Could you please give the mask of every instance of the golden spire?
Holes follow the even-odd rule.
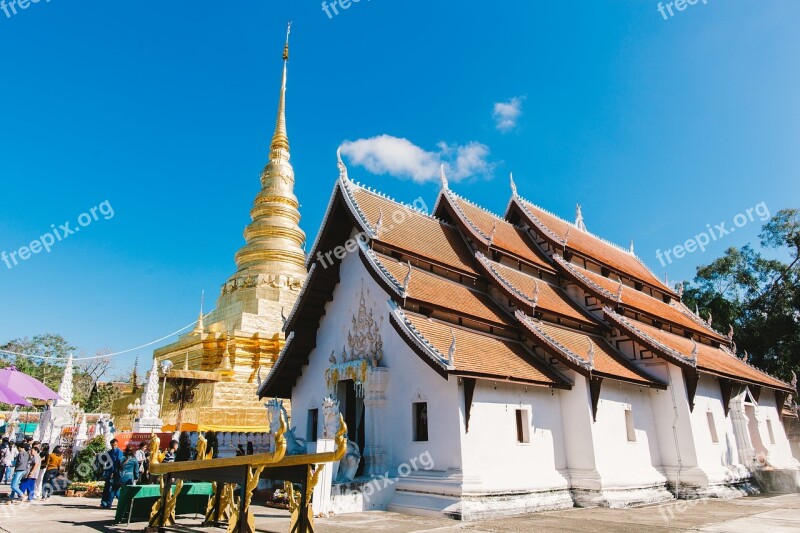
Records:
[[[281,149],[289,151],[289,147],[288,138],[286,130],[285,109],[285,98],[287,74],[287,64],[289,56],[289,38],[291,27],[291,22],[289,22],[287,27],[286,38],[283,54],[283,69],[282,82],[280,91],[277,117],[275,130],[270,147],[273,150]]]
[[[257,285],[262,282],[253,278],[263,274],[268,276],[274,281],[279,276],[282,283],[298,287],[306,277],[304,244],[306,235],[299,226],[299,203],[293,191],[295,178],[290,161],[289,143],[286,128],[286,98],[287,66],[289,54],[289,35],[291,27],[289,22],[283,53],[283,67],[275,131],[270,144],[269,159],[261,174],[261,190],[255,198],[251,212],[252,222],[245,228],[244,235],[247,244],[239,250],[235,257],[238,270],[230,280],[238,279],[236,287]]]

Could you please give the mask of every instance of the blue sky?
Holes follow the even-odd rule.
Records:
[[[344,141],[352,177],[408,202],[421,195],[431,209],[439,186],[430,168],[448,162],[452,189],[501,214],[509,198],[508,174],[511,170],[523,196],[571,220],[580,201],[588,229],[624,246],[633,237],[637,252],[659,276],[683,279],[730,247],[757,241],[759,218],[713,244],[662,268],[655,255],[716,224],[763,202],[771,212],[800,204],[800,37],[800,2],[699,2],[665,20],[651,1],[508,2],[363,0],[329,18],[316,1],[155,2],[50,0],[0,18],[2,98],[0,102],[0,174],[3,195],[0,216],[0,251],[13,252],[50,230],[107,201],[114,211],[10,269],[0,262],[0,340],[57,331],[89,355],[104,347],[115,351],[146,343],[193,321],[204,288],[208,311],[234,266],[274,124],[286,21],[293,20],[287,119],[304,229],[313,243],[336,176],[335,151]],[[143,349],[116,360],[117,370],[127,370],[136,354],[148,360],[152,349]]]

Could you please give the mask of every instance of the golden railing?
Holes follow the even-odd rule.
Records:
[[[335,437],[335,450],[327,452],[286,456],[286,421],[281,413],[279,429],[275,433],[275,452],[224,458],[210,459],[206,449],[205,438],[198,441],[198,457],[205,455],[205,459],[165,463],[160,462],[158,436],[151,434],[151,451],[150,474],[161,475],[161,496],[151,510],[149,527],[160,529],[175,524],[175,507],[184,479],[192,479],[192,474],[199,475],[214,482],[214,494],[210,500],[205,519],[205,524],[218,524],[227,520],[227,532],[255,533],[254,517],[250,507],[253,493],[264,470],[291,469],[306,465],[302,478],[296,481],[305,489],[298,494],[294,492],[291,480],[287,480],[291,518],[290,532],[304,533],[313,531],[313,512],[310,501],[324,463],[337,462],[345,455],[347,448],[347,427],[342,416],[339,417],[339,427]],[[238,467],[242,467],[241,482],[230,482],[231,472],[239,472]],[[237,484],[241,487],[239,500],[234,498],[234,488]],[[172,481],[178,479],[173,493]]]

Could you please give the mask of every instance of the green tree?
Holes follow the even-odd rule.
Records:
[[[97,436],[87,443],[86,447],[79,452],[70,467],[68,472],[71,480],[82,482],[100,480],[102,473],[95,461],[96,456],[105,451],[105,441],[103,436]]]
[[[16,356],[0,353],[3,357],[0,361],[1,367],[14,366],[19,370],[38,379],[53,390],[57,390],[62,376],[67,357],[75,348],[59,334],[48,333],[37,335],[32,338],[25,337],[12,340],[1,346],[0,349],[18,353],[22,353],[39,357],[32,357]],[[54,357],[58,359],[50,359]]]
[[[739,352],[748,351],[751,363],[786,380],[790,379],[792,371],[800,370],[800,255],[800,212],[794,208],[780,211],[763,226],[760,236],[762,247],[773,250],[778,256],[788,253],[790,260],[786,262],[776,259],[768,259],[748,245],[741,248],[728,248],[723,256],[706,265],[698,267],[694,283],[689,284],[684,294],[684,302],[691,307],[696,305],[704,318],[713,317],[712,326],[725,335],[733,328],[735,342]]]
[[[113,383],[95,383],[83,409],[87,412],[102,413],[110,413],[113,401],[122,396],[122,392]]]

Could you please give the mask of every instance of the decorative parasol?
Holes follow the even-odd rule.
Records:
[[[15,405],[28,406],[32,405],[27,399],[17,393],[6,385],[4,384],[0,384],[0,403],[3,403],[11,405]]]
[[[6,389],[8,389],[19,396],[25,398],[31,398],[45,400],[59,400],[60,398],[57,393],[53,391],[40,381],[18,370],[14,366],[0,369],[0,385],[4,385]]]

